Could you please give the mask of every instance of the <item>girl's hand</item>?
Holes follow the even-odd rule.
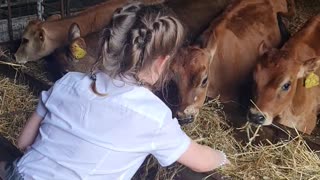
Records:
[[[196,142],[192,141],[189,147],[185,153],[178,159],[178,162],[184,165],[197,172],[206,172],[211,171],[224,165],[226,165],[230,164],[230,162],[222,151],[216,150],[213,149],[207,146],[197,144]]]

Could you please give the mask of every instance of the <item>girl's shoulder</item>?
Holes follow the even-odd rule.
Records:
[[[68,72],[68,73],[63,76],[63,77],[58,80],[57,80],[55,84],[63,84],[68,85],[73,84],[80,80],[82,80],[82,79],[87,77],[87,74],[79,72]]]
[[[168,114],[172,115],[171,111],[167,105],[159,98],[149,90],[147,88],[141,87],[136,87],[131,91],[125,94],[124,94],[122,103],[128,108],[150,119],[157,121],[161,121],[168,116]]]

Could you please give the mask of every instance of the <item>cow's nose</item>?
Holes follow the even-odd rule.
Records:
[[[177,118],[180,125],[183,125],[188,124],[193,122],[195,117],[192,115],[187,115],[184,113],[182,113],[178,111],[177,114]]]
[[[263,114],[257,113],[253,113],[249,112],[248,114],[248,118],[249,122],[256,123],[254,124],[262,125],[265,121],[265,116]]]

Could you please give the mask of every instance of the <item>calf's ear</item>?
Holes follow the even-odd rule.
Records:
[[[262,40],[258,48],[259,57],[260,56],[261,56],[268,52],[270,50],[271,50],[270,46],[268,45],[267,44],[264,40]]]
[[[75,39],[80,37],[80,28],[78,24],[76,23],[74,23],[70,26],[68,35],[70,43],[72,40],[76,40]]]
[[[316,71],[320,66],[320,57],[317,57],[309,59],[305,61],[303,61],[305,62],[301,65],[300,70],[298,74],[298,78],[301,78],[312,72]]]

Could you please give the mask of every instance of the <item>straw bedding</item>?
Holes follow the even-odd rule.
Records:
[[[202,109],[199,116],[193,125],[184,128],[187,134],[193,139],[202,144],[205,144],[216,149],[225,151],[232,165],[221,168],[217,170],[217,173],[222,174],[227,179],[261,180],[286,179],[290,180],[295,179],[320,179],[320,160],[316,152],[311,150],[301,136],[298,136],[290,140],[285,141],[281,141],[275,144],[269,142],[265,144],[252,144],[247,140],[239,141],[234,138],[234,132],[237,131],[225,123],[226,122],[222,107],[216,99],[207,103]],[[148,161],[140,174],[136,176],[136,179],[149,179],[145,177],[151,176],[148,171],[154,168],[157,169],[155,179],[163,180],[164,179],[179,179],[179,173],[185,168],[177,163],[167,168],[160,167],[153,158]],[[254,132],[249,133],[249,138],[254,138]],[[206,177],[210,179],[210,174]]]
[[[7,78],[3,76],[0,76],[0,133],[8,139],[15,144],[22,127],[32,111],[34,111],[37,101],[36,97],[32,94],[28,86],[21,85],[11,79]]]

